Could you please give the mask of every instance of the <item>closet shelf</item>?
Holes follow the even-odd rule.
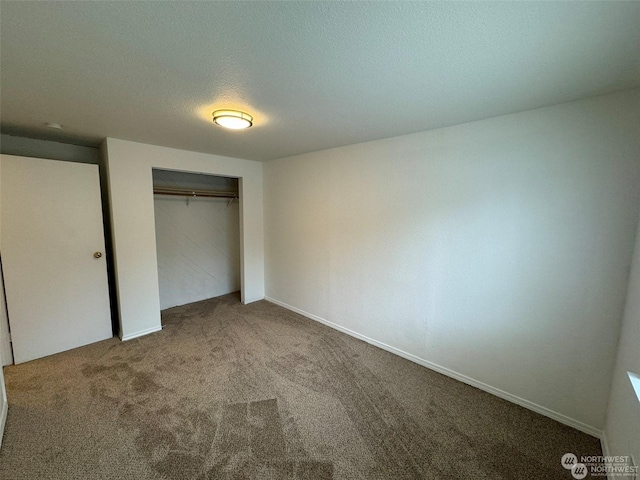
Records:
[[[153,193],[156,195],[171,195],[175,196],[198,197],[221,198],[231,198],[236,199],[240,197],[237,192],[222,191],[204,190],[195,189],[173,188],[165,187],[154,187]]]

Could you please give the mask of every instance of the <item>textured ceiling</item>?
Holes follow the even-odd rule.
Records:
[[[456,124],[640,86],[640,2],[142,2],[0,2],[0,116],[3,132],[93,144],[108,136],[159,145],[249,159],[265,160]],[[243,132],[224,131],[212,124],[210,112],[222,107],[237,107],[255,115],[255,126]],[[62,132],[45,128],[44,122],[56,122],[66,126]]]

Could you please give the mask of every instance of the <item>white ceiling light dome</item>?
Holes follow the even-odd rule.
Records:
[[[246,113],[235,110],[226,109],[224,110],[217,110],[212,113],[213,117],[213,122],[225,128],[237,130],[244,129],[251,127],[253,123],[253,117]]]

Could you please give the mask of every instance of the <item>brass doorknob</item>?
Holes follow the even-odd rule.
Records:
[[[97,259],[101,258],[102,256],[102,252],[94,252],[93,257]]]

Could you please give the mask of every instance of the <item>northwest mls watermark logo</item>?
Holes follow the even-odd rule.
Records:
[[[580,480],[586,478],[589,473],[594,477],[606,477],[609,475],[617,475],[616,478],[625,477],[631,480],[636,480],[639,467],[634,465],[631,456],[581,456],[579,459],[574,453],[567,453],[562,456],[561,461],[562,467],[569,471],[574,479]]]
[[[565,453],[561,459],[561,465],[566,469],[571,471],[571,475],[576,479],[580,480],[585,478],[588,474],[588,470],[586,465],[578,461],[578,459],[576,455],[572,453]]]

